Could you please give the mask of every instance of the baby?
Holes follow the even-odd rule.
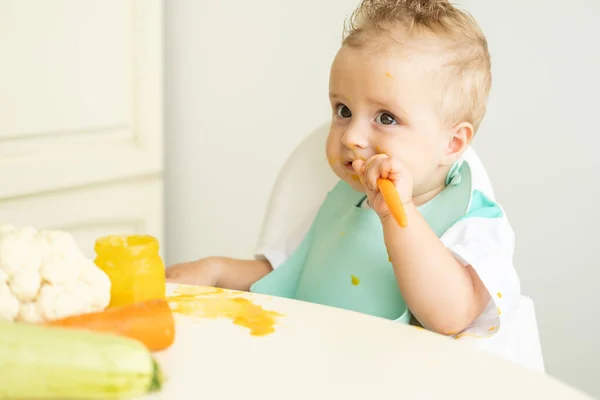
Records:
[[[485,171],[469,147],[484,117],[491,81],[491,65],[486,39],[474,19],[445,0],[364,0],[352,15],[341,47],[332,64],[329,88],[332,116],[326,151],[331,167],[341,181],[328,193],[315,215],[301,231],[267,247],[254,261],[215,257],[173,266],[166,271],[168,281],[265,293],[347,309],[406,323],[412,321],[431,331],[454,337],[489,337],[499,330],[505,316],[516,308],[520,297],[519,279],[513,266],[513,233],[502,208],[496,203]],[[399,226],[382,197],[376,182],[379,177],[393,181],[404,205],[408,226]]]

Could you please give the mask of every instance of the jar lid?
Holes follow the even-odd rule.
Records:
[[[97,239],[95,245],[96,254],[107,251],[125,253],[134,256],[138,256],[144,253],[154,253],[158,252],[159,244],[157,238],[150,235],[108,235]]]

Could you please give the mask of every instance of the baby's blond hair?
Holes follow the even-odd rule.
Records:
[[[344,45],[359,47],[366,43],[375,34],[396,32],[399,28],[405,36],[400,41],[433,37],[442,44],[441,59],[437,82],[441,97],[437,107],[445,123],[456,123],[464,121],[471,123],[476,133],[486,112],[487,101],[491,86],[491,64],[487,41],[475,19],[467,12],[459,9],[446,0],[364,0],[351,16],[344,30]]]

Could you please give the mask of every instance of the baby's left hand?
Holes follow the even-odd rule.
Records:
[[[381,178],[391,180],[397,188],[401,201],[405,204],[409,204],[412,200],[412,190],[413,184],[412,175],[408,169],[404,167],[398,159],[392,158],[385,154],[378,154],[365,161],[359,160],[355,160],[352,165],[354,170],[360,179],[368,198],[369,203],[372,207],[382,219],[390,215],[390,211],[381,194],[377,185],[377,179]]]

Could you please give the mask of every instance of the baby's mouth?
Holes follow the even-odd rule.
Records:
[[[345,163],[344,164],[345,168],[349,169],[350,171],[354,172],[353,165],[352,167],[352,163],[353,162],[349,161]]]

